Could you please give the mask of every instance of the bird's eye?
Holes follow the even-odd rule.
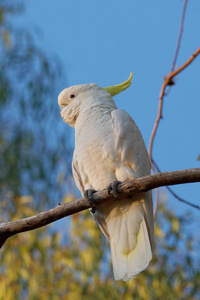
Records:
[[[74,98],[75,96],[76,95],[72,94],[71,93],[70,98]]]

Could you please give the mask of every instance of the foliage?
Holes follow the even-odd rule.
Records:
[[[195,236],[185,235],[189,221],[191,223],[190,216],[177,217],[163,205],[159,210],[158,220],[155,227],[155,251],[154,258],[147,270],[143,272],[136,278],[126,283],[121,281],[115,282],[113,278],[108,245],[88,211],[81,213],[52,225],[48,228],[44,228],[18,235],[10,238],[2,249],[0,271],[0,300],[9,299],[87,299],[134,299],[138,300],[159,299],[199,299],[200,294],[199,279],[200,281],[199,261],[195,261],[191,255],[195,249],[197,241]],[[17,214],[10,214],[8,218],[17,219],[36,213],[30,206],[31,197],[20,197],[15,202]],[[69,196],[66,201],[73,200]]]
[[[58,201],[61,194],[61,186],[59,179],[61,178],[62,166],[65,167],[65,174],[69,168],[68,161],[69,151],[67,151],[66,136],[67,136],[59,126],[59,112],[57,102],[57,95],[55,92],[62,75],[60,64],[56,57],[48,57],[46,53],[38,46],[34,33],[23,27],[16,21],[23,9],[22,1],[18,1],[8,4],[7,0],[0,3],[0,111],[0,167],[3,171],[0,175],[0,182],[1,198],[10,197],[10,192],[13,195],[30,194],[34,194],[35,204],[47,203],[49,199],[54,197]]]

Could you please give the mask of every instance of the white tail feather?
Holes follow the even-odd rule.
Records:
[[[99,224],[101,229],[110,241],[111,253],[114,274],[115,280],[122,280],[127,281],[135,277],[148,266],[149,263],[152,258],[153,232],[153,216],[146,213],[145,207],[152,205],[150,197],[143,197],[145,198],[135,202],[129,199],[118,202],[120,203],[116,207],[116,202],[110,203],[105,207],[105,206],[99,209],[95,216]],[[152,209],[148,209],[147,212],[152,211]],[[145,196],[151,196],[150,194]]]
[[[140,225],[139,232],[136,239],[137,241],[136,247],[128,253],[123,254],[115,243],[111,238],[110,244],[111,248],[111,255],[112,259],[113,269],[115,280],[122,280],[127,281],[135,277],[148,266],[149,263],[152,258],[152,253],[151,246],[146,225],[144,218]]]

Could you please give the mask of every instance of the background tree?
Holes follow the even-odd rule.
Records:
[[[0,46],[1,53],[0,60],[0,126],[1,130],[0,135],[0,167],[3,171],[0,175],[1,198],[7,198],[7,205],[12,206],[13,200],[16,195],[34,195],[34,203],[38,206],[47,203],[52,199],[59,199],[63,192],[62,187],[63,180],[67,176],[68,165],[67,138],[66,129],[65,133],[56,125],[59,112],[56,103],[57,94],[56,93],[62,74],[60,63],[56,57],[48,57],[35,41],[34,33],[20,26],[17,22],[19,14],[23,12],[23,6],[21,1],[16,1],[10,4],[6,1],[2,1],[0,5],[0,35],[1,33]],[[62,167],[65,173],[64,178],[62,175]]]

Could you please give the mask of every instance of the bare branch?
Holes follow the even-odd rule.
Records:
[[[155,137],[158,127],[160,121],[162,117],[163,100],[165,93],[166,87],[169,86],[173,85],[173,78],[191,64],[194,59],[200,54],[200,48],[198,48],[190,58],[180,67],[176,70],[172,72],[169,73],[167,77],[164,77],[164,81],[162,86],[161,89],[159,97],[159,102],[158,113],[153,129],[150,140],[149,149],[149,155],[152,162],[152,150]]]
[[[181,202],[182,202],[192,207],[200,210],[200,206],[197,205],[193,203],[186,200],[185,200],[176,194],[169,186],[165,186],[165,187],[175,198]],[[161,170],[160,169],[154,160],[152,161],[153,165],[154,173],[156,173],[155,170],[156,168],[157,172],[161,173]],[[156,211],[158,207],[158,205],[159,199],[157,195],[156,200],[156,204],[154,212],[154,216],[156,216]],[[158,190],[157,188],[156,190]]]
[[[167,77],[164,77],[164,81],[160,91],[159,100],[158,114],[156,119],[154,125],[150,139],[149,148],[149,154],[151,162],[152,162],[152,150],[155,137],[158,127],[160,120],[162,117],[163,99],[166,94],[166,87],[168,86],[172,86],[174,83],[173,78],[188,66],[196,57],[200,52],[200,48],[198,48],[195,52],[181,67],[174,71],[176,62],[178,55],[180,47],[181,40],[183,31],[183,27],[185,18],[186,9],[188,1],[189,0],[185,0],[184,3],[182,14],[180,27],[178,40],[174,58],[173,61],[171,71],[168,75]]]
[[[156,188],[156,193],[154,205],[154,214],[153,215],[155,221],[156,217],[156,216],[159,204],[159,188]]]
[[[168,94],[167,93],[166,90],[167,86],[171,86],[175,84],[173,78],[190,64],[200,52],[200,48],[196,50],[196,51],[181,67],[176,70],[175,71],[175,67],[180,47],[183,31],[183,29],[185,17],[188,0],[184,0],[184,4],[182,14],[179,33],[176,49],[172,65],[171,71],[168,75],[167,77],[164,77],[164,81],[160,92],[159,99],[158,114],[156,118],[152,132],[150,139],[149,148],[149,154],[152,165],[152,169],[153,173],[156,173],[156,170],[154,168],[154,164],[152,154],[153,145],[155,138],[156,133],[158,129],[159,123],[162,117],[162,113],[164,96]],[[166,187],[171,194],[177,199],[191,206],[195,207],[197,206],[183,199],[174,193],[171,188],[167,187]],[[154,218],[155,218],[158,207],[159,198],[158,197],[158,191],[156,191],[156,203],[154,211]]]
[[[59,205],[56,207],[47,211],[39,213],[33,216],[19,220],[11,222],[4,222],[0,223],[0,248],[8,238],[16,234],[23,232],[28,231],[45,226],[57,220],[82,211],[90,208],[90,204],[83,198]],[[195,182],[200,182],[200,167],[195,169],[191,169],[169,172],[158,173],[156,174],[134,179],[134,180],[125,182],[119,185],[119,199],[125,198],[123,196],[131,195],[135,193],[145,192],[161,186],[181,184]],[[109,195],[107,189],[94,193],[94,204],[97,206],[112,199],[114,199],[113,195]]]
[[[189,0],[185,0],[184,3],[182,14],[180,28],[179,35],[177,43],[177,45],[174,58],[172,66],[171,72],[173,72],[175,68],[176,62],[178,55],[180,47],[181,40],[183,31],[183,27],[185,18],[186,9],[188,1]]]

